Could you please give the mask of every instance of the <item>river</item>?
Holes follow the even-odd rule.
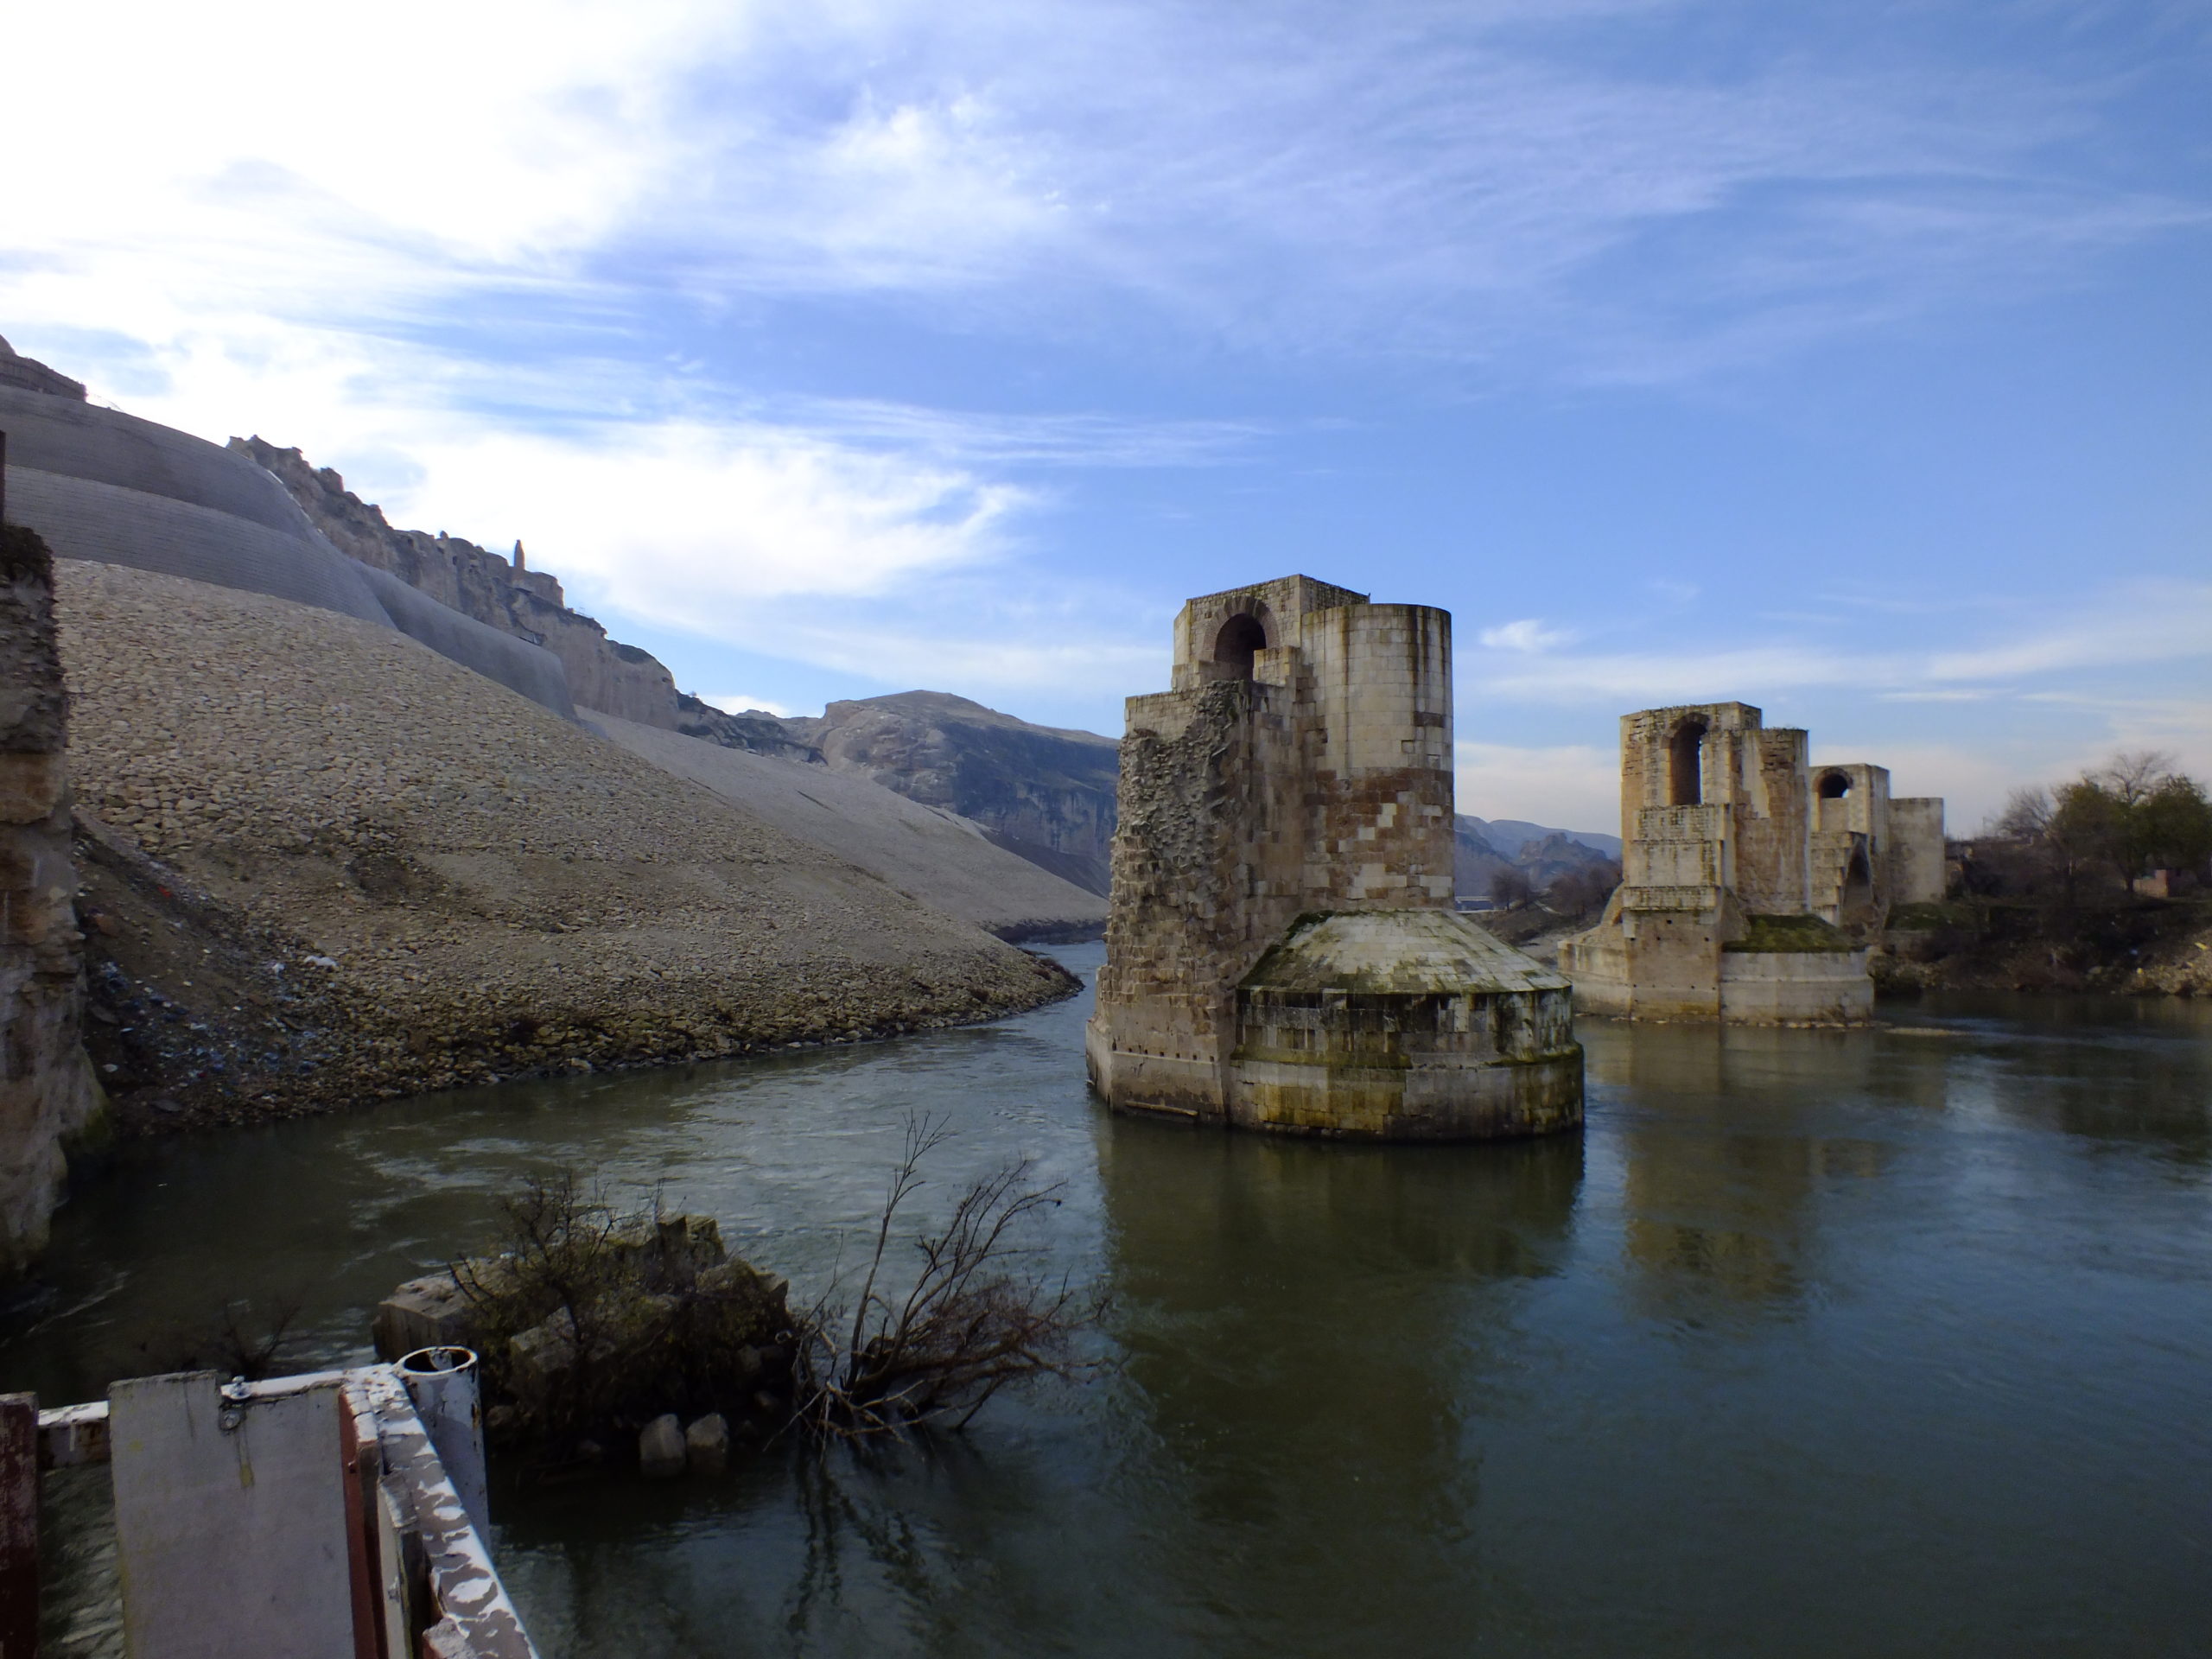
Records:
[[[494,1497],[502,1571],[547,1659],[772,1654],[1733,1656],[2161,1656],[2212,1650],[2212,1006],[2167,1001],[1957,995],[1884,1007],[1889,1028],[1849,1033],[1582,1023],[1591,1083],[1586,1132],[1523,1145],[1388,1150],[1311,1144],[1109,1117],[1085,1096],[1079,1041],[1088,997],[989,1027],[671,1071],[506,1084],[264,1128],[139,1145],[60,1214],[44,1295],[0,1315],[0,1384],[61,1403],[156,1362],[229,1297],[300,1302],[298,1367],[364,1357],[368,1311],[391,1284],[483,1242],[498,1196],[522,1176],[571,1165],[615,1190],[718,1217],[727,1243],[810,1294],[853,1256],[912,1110],[952,1123],[924,1198],[946,1203],[970,1174],[1026,1156],[1065,1193],[1035,1240],[1052,1264],[1110,1295],[1100,1380],[999,1402],[957,1440],[863,1456],[768,1454],[718,1482],[613,1482]],[[101,1576],[98,1496],[79,1475],[54,1495],[57,1653],[110,1647],[84,1591]],[[1054,953],[1087,975],[1095,944]]]

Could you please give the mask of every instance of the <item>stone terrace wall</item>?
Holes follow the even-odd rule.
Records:
[[[48,1219],[67,1174],[63,1143],[92,1120],[99,1097],[80,1046],[80,944],[73,910],[76,883],[69,855],[71,821],[65,747],[65,696],[53,625],[53,564],[44,543],[25,528],[0,525],[0,1277],[19,1272],[45,1244]]]

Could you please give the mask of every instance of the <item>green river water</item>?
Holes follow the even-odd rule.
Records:
[[[263,1129],[139,1146],[61,1212],[43,1294],[0,1314],[0,1383],[55,1403],[96,1396],[232,1296],[302,1302],[301,1366],[365,1357],[368,1310],[392,1284],[482,1243],[496,1197],[518,1177],[565,1165],[719,1218],[726,1242],[810,1294],[853,1252],[914,1108],[955,1125],[925,1198],[947,1201],[971,1173],[1025,1154],[1066,1192],[1036,1239],[1056,1264],[1111,1294],[1101,1380],[995,1403],[965,1436],[912,1450],[755,1458],[722,1481],[495,1491],[496,1549],[511,1588],[548,1658],[775,1654],[969,1655],[2031,1656],[2212,1655],[2212,1007],[2178,1001],[1958,996],[1884,1008],[1890,1028],[1850,1033],[1582,1024],[1591,1083],[1586,1131],[1537,1143],[1437,1149],[1324,1146],[1111,1118],[1085,1096],[1079,1045],[1088,997],[992,1027],[674,1071],[505,1085]],[[54,1653],[111,1651],[98,1480],[50,1478]],[[1097,945],[1056,953],[1088,973]]]

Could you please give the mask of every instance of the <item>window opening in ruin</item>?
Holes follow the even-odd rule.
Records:
[[[1848,796],[1852,782],[1847,774],[1833,772],[1822,776],[1819,786],[1819,793],[1821,799],[1840,799]]]
[[[1708,728],[1706,721],[1694,717],[1683,720],[1675,728],[1669,741],[1669,801],[1675,806],[1701,805],[1701,744]]]
[[[1213,654],[1214,662],[1230,671],[1230,677],[1249,680],[1253,677],[1255,653],[1268,646],[1263,625],[1249,614],[1241,613],[1228,618],[1217,634]]]

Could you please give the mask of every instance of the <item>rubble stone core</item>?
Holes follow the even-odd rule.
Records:
[[[1450,615],[1433,607],[1374,604],[1353,592],[1297,575],[1190,601],[1177,617],[1173,690],[1128,700],[1107,946],[1086,1045],[1091,1085],[1115,1108],[1289,1132],[1382,1139],[1468,1139],[1572,1128],[1581,1120],[1582,1054],[1572,1034],[1568,981],[1496,940],[1455,910]]]
[[[1941,899],[1945,881],[1942,799],[1890,798],[1887,769],[1859,762],[1810,766],[1803,729],[1763,728],[1761,710],[1739,702],[1646,709],[1621,719],[1623,880],[1597,927],[1562,944],[1559,954],[1580,1011],[1649,1020],[1716,1020],[1738,1023],[1844,1025],[1867,1021],[1873,1004],[1866,956],[1892,905]]]

